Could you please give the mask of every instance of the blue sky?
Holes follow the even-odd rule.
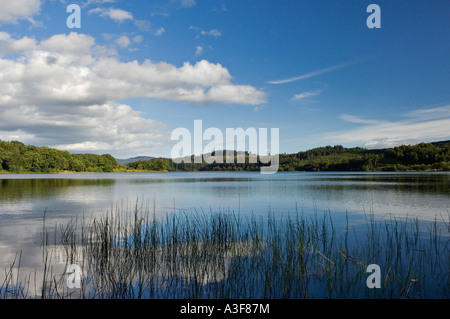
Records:
[[[194,120],[203,120],[203,127],[234,128],[280,128],[280,152],[292,153],[320,146],[340,144],[349,147],[381,148],[404,144],[450,139],[450,23],[450,3],[446,0],[422,1],[347,0],[249,1],[178,0],[154,1],[87,0],[83,1],[32,0],[0,1],[0,140],[21,140],[28,144],[45,145],[75,152],[108,153],[119,158],[141,155],[170,156],[170,132],[177,127],[193,128]],[[381,11],[381,29],[371,29],[366,26],[367,6],[372,3],[379,4]],[[77,3],[81,9],[81,29],[68,29],[66,7]]]

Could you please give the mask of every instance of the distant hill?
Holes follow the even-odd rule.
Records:
[[[135,157],[126,159],[117,159],[116,157],[116,161],[120,164],[125,165],[135,162],[140,161],[148,161],[153,159],[156,157],[144,156],[139,156]]]

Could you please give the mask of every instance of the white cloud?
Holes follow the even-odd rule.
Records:
[[[20,52],[23,57],[16,60],[4,59],[0,61],[11,66],[13,71],[22,70],[21,76],[15,81],[11,79],[10,84],[16,83],[22,85],[24,81],[28,81],[29,72],[36,70],[36,75],[43,75],[39,81],[26,82],[34,93],[35,98],[52,99],[56,98],[74,102],[77,98],[82,100],[96,98],[111,100],[122,99],[128,97],[143,97],[200,103],[208,102],[212,100],[225,103],[260,104],[265,102],[265,93],[249,86],[232,84],[230,72],[220,64],[215,64],[202,60],[193,65],[187,62],[179,67],[163,62],[156,63],[146,59],[142,64],[137,61],[122,62],[115,56],[109,56],[105,54],[108,50],[95,44],[95,40],[89,36],[72,32],[68,35],[56,35],[35,45],[35,50]],[[18,47],[17,43],[29,42],[27,38],[7,41],[8,47]],[[48,56],[54,57],[58,62],[49,67],[45,61]],[[16,100],[27,95],[27,90],[18,95],[10,96]],[[226,90],[235,94],[227,97],[221,93]],[[78,86],[77,94],[66,90]],[[130,40],[124,35],[121,39],[125,45]],[[8,79],[6,72],[3,79]],[[218,93],[220,98],[214,95]]]
[[[383,121],[364,119],[350,115],[341,115],[339,119],[356,124],[362,124],[359,127],[338,132],[327,133],[321,137],[328,143],[350,143],[369,148],[380,148],[391,147],[403,144],[415,144],[421,142],[428,142],[445,139],[450,139],[450,105],[442,107],[417,110],[404,114],[404,120],[394,121]]]
[[[304,92],[294,95],[293,99],[292,97],[291,100],[292,101],[299,101],[304,100],[308,98],[316,96],[320,94],[321,94],[322,90],[316,90],[314,91],[310,91]]]
[[[32,23],[34,23],[33,16],[34,16],[40,13],[41,5],[41,0],[0,0],[0,23],[13,24],[17,23],[18,21],[22,19],[30,21]]]
[[[232,77],[229,71],[221,65],[202,60],[195,64],[185,63],[180,67],[164,62],[155,63],[149,60],[125,62],[119,61],[118,56],[103,46],[97,45],[92,37],[74,32],[67,35],[61,34],[39,42],[25,37],[20,39],[11,38],[8,33],[1,33],[0,52],[0,138],[13,135],[30,144],[44,143],[50,146],[63,146],[64,149],[84,151],[101,149],[110,152],[123,153],[138,148],[144,151],[146,146],[153,148],[167,143],[169,137],[165,135],[165,124],[144,117],[129,106],[116,103],[116,101],[132,98],[164,99],[198,104],[219,103],[257,105],[266,102],[266,93],[248,85],[237,85],[232,83]],[[16,54],[11,57],[4,54],[12,51]]]
[[[131,43],[131,41],[128,37],[124,35],[115,40],[116,44],[123,48],[127,48]]]
[[[143,40],[143,36],[139,35],[136,36],[132,38],[133,42],[137,43],[141,43]]]
[[[166,31],[164,27],[160,27],[155,33],[155,36],[160,36]]]
[[[10,37],[9,33],[1,31],[0,34],[0,42],[6,41],[10,39]]]
[[[179,0],[181,6],[184,7],[191,7],[195,6],[196,2],[196,0]]]
[[[211,29],[213,30],[207,31],[202,30],[201,33],[203,35],[207,35],[215,37],[218,37],[222,35],[221,31],[220,31],[216,29]]]
[[[203,51],[203,47],[201,46],[197,46],[196,49],[195,56],[197,56],[201,55]]]
[[[360,59],[352,62],[347,62],[332,66],[318,70],[305,74],[295,77],[280,80],[272,81],[268,81],[269,84],[283,84],[292,82],[306,79],[314,77],[331,72],[337,70],[345,68],[361,62],[366,60],[364,59]]]
[[[135,20],[134,23],[137,28],[141,31],[150,31],[151,25],[149,21],[145,20]]]
[[[439,119],[443,117],[450,117],[450,105],[447,106],[439,107],[424,109],[420,109],[409,112],[404,115],[408,117],[411,118],[415,118],[424,120]]]
[[[207,31],[201,29],[201,28],[195,26],[191,26],[190,25],[189,30],[194,30],[198,32],[200,34],[196,37],[200,37],[200,35],[205,36],[207,36],[218,37],[222,35],[221,31],[217,30],[219,29],[214,29]]]
[[[140,113],[134,110],[129,105],[110,103],[99,105],[92,105],[75,108],[73,110],[52,108],[48,108],[42,105],[30,107],[21,107],[17,110],[5,110],[0,108],[2,116],[10,116],[9,125],[0,120],[0,137],[15,135],[20,140],[26,143],[46,145],[73,152],[111,153],[115,156],[128,156],[140,152],[151,154],[156,152],[169,138],[166,125],[150,119],[143,118]]]
[[[62,144],[54,145],[58,148],[74,152],[114,152],[116,157],[118,153],[127,156],[133,152],[155,152],[156,148],[161,146],[166,143],[169,136],[166,125],[162,123],[149,119],[143,118],[140,113],[132,109],[130,106],[122,104],[118,105],[106,104],[102,105],[92,105],[87,107],[86,112],[91,114],[88,120],[85,115],[74,114],[66,124],[70,127],[70,123],[77,123],[78,128],[81,128],[85,133],[77,134],[77,139],[68,136]]]
[[[33,38],[24,37],[23,38],[16,41],[12,41],[7,43],[6,48],[6,50],[10,53],[22,52],[34,49],[36,44],[36,42]]]
[[[132,13],[121,9],[111,8],[96,8],[88,11],[89,14],[97,14],[102,17],[107,17],[115,21],[116,22],[120,23],[126,20],[133,20],[133,16]]]
[[[380,124],[384,123],[384,122],[376,120],[364,119],[361,118],[356,116],[345,114],[341,114],[339,117],[340,119],[350,123],[360,124],[364,124],[373,125]]]
[[[132,13],[125,11],[121,9],[110,9],[107,14],[107,16],[117,22],[122,22],[125,20],[133,20],[133,16]]]
[[[115,1],[117,0],[87,0],[84,4],[83,2],[83,7],[84,7],[95,4],[113,3],[117,2]],[[63,1],[65,0],[60,0]]]

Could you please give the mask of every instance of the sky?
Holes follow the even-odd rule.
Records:
[[[273,0],[158,0],[154,1],[88,0],[0,0],[0,140],[18,140],[28,145],[48,146],[75,153],[111,154],[119,159],[143,155],[169,157],[174,143],[170,134],[177,128],[186,128],[194,132],[194,120],[202,120],[203,129],[214,127],[226,132],[226,128],[279,128],[279,152],[293,153],[327,145],[342,145],[346,147],[382,148],[450,139],[450,2],[446,0],[425,1],[421,0],[296,0],[289,1]],[[66,12],[70,4],[80,5],[80,28],[70,28],[67,22],[73,11]],[[366,10],[370,4],[378,4],[380,28],[368,28],[367,19],[375,12]]]

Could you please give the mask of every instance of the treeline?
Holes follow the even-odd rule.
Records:
[[[195,163],[193,155],[189,161],[177,164],[170,159],[157,158],[146,161],[135,161],[125,165],[119,164],[112,155],[75,154],[46,147],[29,146],[17,141],[7,142],[0,140],[0,172],[15,173],[42,173],[65,172],[114,172],[167,171],[260,171],[261,167],[270,165],[259,162],[250,164],[248,152],[244,154],[245,163],[238,163],[237,158],[238,154],[234,151],[234,163],[226,163],[225,155],[222,163]],[[310,150],[296,153],[279,155],[279,171],[450,171],[450,141],[431,143],[422,143],[415,145],[403,145],[389,149],[377,150],[369,150],[362,148],[345,148],[339,145],[315,148]]]
[[[101,155],[91,154],[71,154],[69,152],[47,147],[41,147],[26,145],[21,142],[15,141],[8,142],[0,140],[0,172],[9,173],[48,173],[71,172],[124,172],[147,171],[167,171],[172,169],[169,160],[157,158],[150,161],[138,161],[125,165],[119,164],[114,157],[108,154]]]
[[[145,161],[140,160],[124,165],[129,169],[130,169],[138,171],[159,171],[157,172],[174,170],[172,166],[171,167],[171,163],[168,159],[158,158],[157,158]]]
[[[19,141],[6,142],[0,140],[0,171],[12,173],[43,173],[66,172],[106,172],[123,171],[124,167],[118,163],[112,156],[107,154],[103,155],[85,154],[72,154],[66,151],[62,151],[47,147],[40,147],[25,145]]]
[[[450,140],[445,142],[429,143],[422,143],[415,145],[403,145],[389,149],[379,150],[369,150],[362,148],[345,148],[340,145],[315,148],[310,150],[291,154],[279,154],[279,171],[450,171]],[[215,163],[209,164],[204,162],[196,164],[191,157],[191,162],[176,164],[170,161],[171,170],[180,171],[259,171],[261,166],[265,166],[267,164],[255,163],[249,163],[248,158],[248,153],[245,156],[245,163],[237,163],[236,159],[233,163]]]
[[[262,164],[258,159],[256,163],[251,163],[249,159],[249,155],[246,151],[245,153],[240,152],[238,157],[238,152],[234,151],[223,151],[222,161],[219,164],[218,162],[208,163],[204,161],[201,163],[197,163],[198,159],[193,156],[187,158],[187,161],[179,163],[175,163],[171,160],[168,161],[172,171],[259,171],[261,166],[265,166],[267,164]],[[232,163],[227,163],[227,153],[233,157]],[[240,156],[245,157],[241,164]],[[210,156],[215,156],[214,151]]]
[[[318,148],[304,152],[300,152],[296,154],[282,154],[280,157],[280,171],[450,171],[450,141],[436,143],[422,143],[415,145],[403,145],[389,149],[379,150],[369,150],[361,148],[344,148],[341,146],[330,146]]]

